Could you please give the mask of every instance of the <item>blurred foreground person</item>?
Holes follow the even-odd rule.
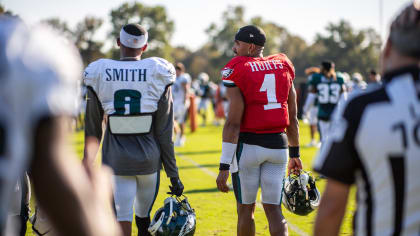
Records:
[[[61,235],[120,235],[119,228],[112,213],[111,202],[111,191],[109,181],[110,171],[90,170],[90,176],[87,175],[82,166],[72,154],[69,138],[70,117],[75,114],[75,105],[77,80],[81,75],[81,61],[75,48],[48,30],[40,26],[29,29],[19,19],[0,16],[0,80],[3,84],[0,88],[0,157],[0,235],[15,235],[17,226],[12,223],[6,225],[7,214],[12,201],[16,197],[14,189],[18,178],[26,169],[30,170],[36,195],[39,203],[44,209],[57,231]]]
[[[338,235],[340,227],[345,211],[351,185],[357,184],[357,213],[354,220],[354,235],[419,235],[420,231],[420,83],[420,2],[416,1],[401,12],[391,25],[390,33],[382,54],[382,63],[383,85],[375,89],[368,90],[364,93],[351,95],[346,104],[338,109],[333,120],[332,132],[315,163],[314,169],[327,177],[328,181],[319,209],[315,225],[315,235],[321,236]]]
[[[266,38],[263,30],[255,26],[249,25],[240,28],[235,37],[234,45],[232,49],[235,55],[222,70],[223,82],[227,88],[227,96],[229,100],[229,110],[223,133],[222,153],[217,181],[217,187],[222,192],[228,192],[227,181],[230,169],[237,205],[238,220],[237,229],[237,235],[255,235],[255,228],[254,215],[256,198],[259,187],[261,187],[262,203],[269,225],[270,235],[287,235],[287,223],[282,213],[281,204],[282,187],[287,167],[290,171],[297,172],[302,168],[299,151],[299,131],[297,115],[296,92],[293,83],[295,76],[294,67],[286,55],[281,53],[263,57],[263,51]]]

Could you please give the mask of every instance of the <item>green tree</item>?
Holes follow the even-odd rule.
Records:
[[[63,21],[57,17],[52,17],[54,18],[50,18],[42,20],[41,22],[50,26],[57,31],[63,34],[64,34],[65,37],[75,42],[75,39],[73,31],[70,28],[67,23],[68,22]]]
[[[234,37],[240,27],[250,24],[256,25],[262,28],[266,34],[266,42],[264,48],[264,55],[269,55],[281,52],[286,54],[293,61],[297,58],[306,50],[307,46],[306,42],[298,36],[290,34],[287,29],[272,22],[268,22],[260,17],[255,17],[248,21],[244,20],[244,8],[240,6],[233,7],[231,6],[222,14],[223,26],[218,26],[213,23],[206,31],[209,37],[208,43],[209,47],[205,50],[210,61],[209,65],[212,69],[209,69],[211,75],[218,78],[220,69],[234,56],[232,50]],[[300,67],[298,71],[303,71]]]
[[[1,4],[0,5],[0,15],[4,15],[2,14],[10,16],[17,17],[19,18],[19,16],[15,14],[10,10],[6,10],[6,7]]]
[[[162,57],[168,60],[172,60],[171,56],[172,48],[170,44],[170,40],[174,31],[174,22],[167,17],[166,9],[162,6],[149,6],[136,2],[131,3],[125,3],[110,12],[112,29],[109,35],[114,39],[118,37],[121,29],[126,23],[138,23],[147,29],[149,38],[148,41],[148,49],[147,56],[155,56]],[[115,58],[119,58],[119,51],[114,47],[111,54]]]
[[[206,52],[209,63],[209,69],[207,70],[212,80],[216,80],[220,79],[220,74],[219,72],[222,68],[234,55],[231,49],[233,45],[233,40],[236,33],[240,27],[245,25],[246,22],[244,18],[244,8],[240,6],[232,7],[234,6],[229,6],[227,10],[222,14],[222,18],[223,22],[221,27],[213,23],[207,28],[206,32],[209,37],[208,44],[204,46],[201,50],[204,52]]]
[[[337,70],[351,73],[358,72],[364,73],[368,71],[369,68],[377,68],[379,59],[381,43],[382,43],[379,35],[372,29],[356,30],[352,28],[349,22],[342,20],[338,24],[331,23],[326,27],[327,33],[326,35],[318,34],[315,42],[308,50],[314,54],[311,59],[313,63],[320,64],[320,61],[327,59],[334,61],[336,65]]]
[[[86,65],[95,60],[105,56],[101,51],[104,44],[104,42],[95,39],[95,35],[103,23],[103,20],[99,18],[87,16],[80,22],[76,25],[75,29],[71,29],[66,22],[63,21],[58,18],[52,18],[43,20],[42,22],[47,24],[51,26],[51,27],[65,35],[68,39],[72,41],[79,50],[83,60],[84,64]]]
[[[75,39],[75,43],[79,50],[85,64],[87,64],[104,56],[105,55],[101,52],[104,42],[96,40],[94,38],[98,30],[103,24],[103,20],[99,18],[93,17],[85,17],[82,21],[78,23],[74,32]]]

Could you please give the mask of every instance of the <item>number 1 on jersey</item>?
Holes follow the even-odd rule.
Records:
[[[265,74],[263,83],[260,89],[260,92],[267,92],[267,96],[268,104],[264,105],[264,110],[276,109],[281,108],[281,104],[277,102],[276,93],[276,87],[275,78],[275,74]]]

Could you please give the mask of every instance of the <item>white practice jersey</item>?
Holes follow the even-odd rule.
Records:
[[[185,73],[177,77],[173,87],[173,93],[174,105],[177,106],[180,104],[182,105],[186,102],[184,99],[186,91],[184,90],[183,85],[184,84],[192,83],[191,82],[191,78],[189,74]]]
[[[70,115],[75,114],[75,99],[77,99],[77,79],[81,77],[82,68],[80,59],[75,48],[70,46],[63,40],[44,27],[38,26],[30,30],[18,20],[0,16],[0,79],[2,86],[0,86],[0,131],[0,236],[3,229],[8,208],[10,204],[10,199],[17,190],[15,188],[18,177],[22,175],[30,160],[35,129],[41,119],[53,116]]]
[[[93,89],[101,102],[104,112],[109,115],[113,114],[124,115],[144,113],[151,113],[156,111],[158,107],[158,102],[167,87],[175,82],[175,70],[172,64],[161,58],[152,57],[136,61],[120,61],[109,59],[100,59],[92,63],[85,69],[84,76],[85,85]]]

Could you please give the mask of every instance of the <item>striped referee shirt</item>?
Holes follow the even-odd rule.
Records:
[[[384,85],[352,96],[343,106],[338,108],[334,116],[330,136],[317,157],[313,169],[327,177],[346,184],[357,184],[357,214],[355,214],[354,227],[355,235],[420,235],[420,83],[419,79],[420,70],[419,66],[411,66],[387,73],[384,77]]]

